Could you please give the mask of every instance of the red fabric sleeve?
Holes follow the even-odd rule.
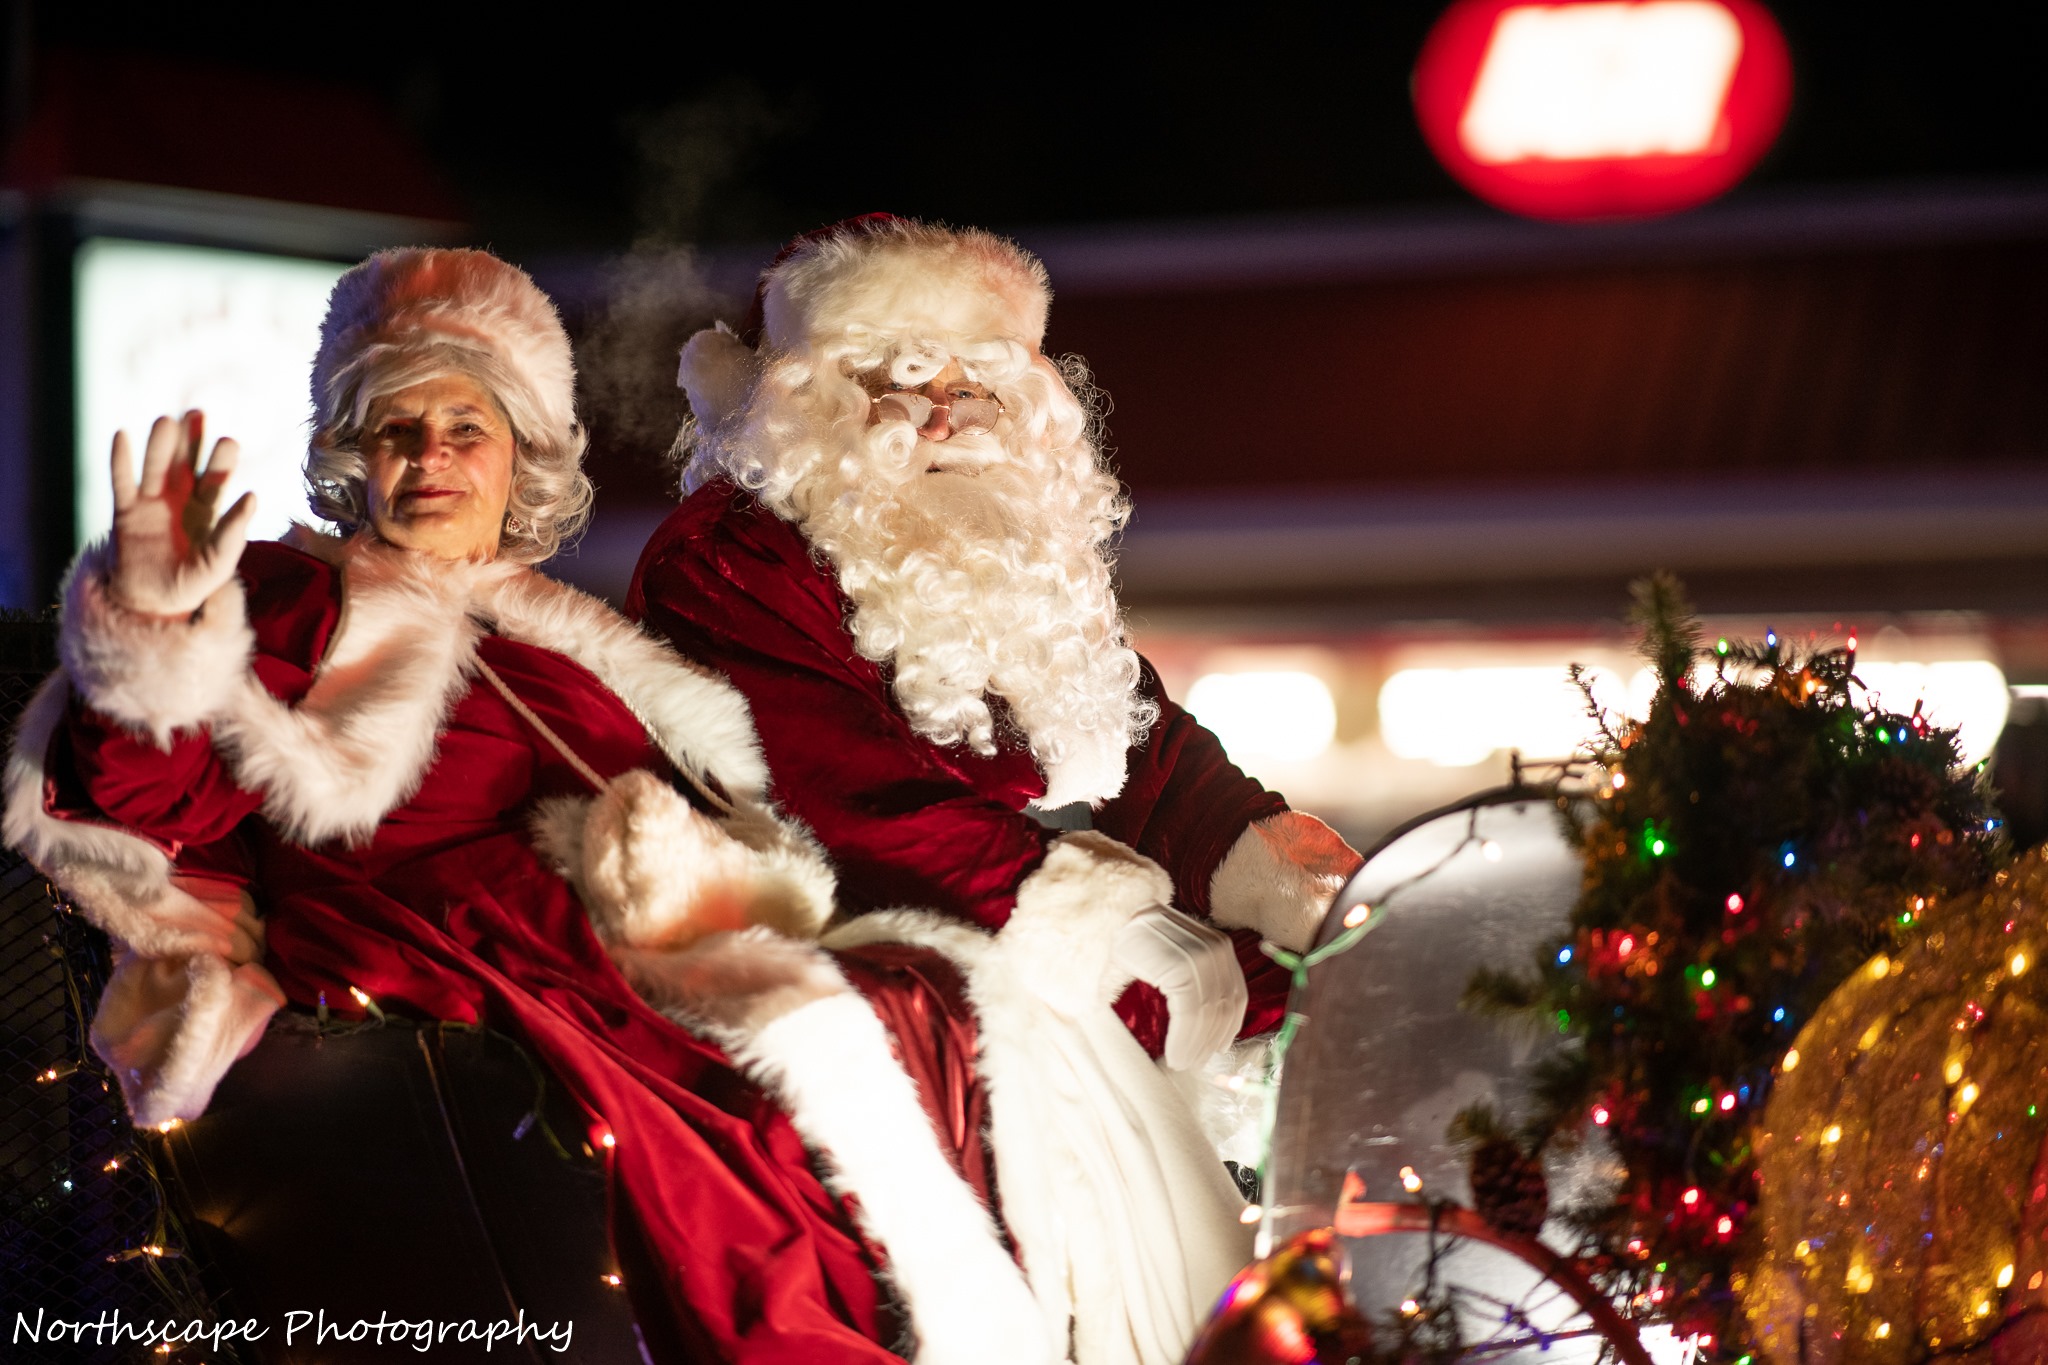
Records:
[[[684,656],[723,672],[751,701],[781,806],[814,830],[838,867],[842,901],[855,910],[905,906],[932,907],[993,929],[1008,920],[1018,886],[1039,864],[1052,834],[1019,808],[1044,788],[989,795],[995,784],[958,751],[942,750],[915,734],[893,700],[879,668],[854,654],[844,623],[847,607],[829,570],[815,561],[798,533],[728,482],[714,482],[691,494],[656,533],[642,555],[624,610],[670,641]],[[1252,822],[1287,806],[1229,762],[1215,737],[1165,695],[1156,673],[1146,664],[1141,685],[1161,706],[1161,718],[1146,745],[1131,752],[1125,791],[1095,814],[1095,826],[1160,861],[1174,876],[1179,907],[1207,919],[1210,880],[1231,845]],[[1289,978],[1259,950],[1254,934],[1232,934],[1251,993],[1245,1036],[1276,1028],[1284,1009]],[[1137,984],[1119,1001],[1118,1011],[1155,1055],[1163,1046],[1167,1012],[1156,990]]]
[[[878,667],[855,654],[843,624],[846,607],[830,574],[813,560],[797,532],[726,483],[700,488],[658,531],[642,556],[625,609],[692,660],[723,672],[750,700],[781,807],[810,826],[836,863],[843,902],[856,911],[906,906],[932,908],[993,929],[1007,921],[1019,883],[1041,863],[1051,834],[1019,809],[989,796],[968,769],[975,759],[940,749],[917,735],[895,705]]]
[[[179,872],[248,884],[250,872],[248,853],[233,832],[260,804],[260,796],[241,789],[203,732],[179,732],[168,750],[76,700],[64,724],[54,735],[46,761],[50,784],[47,806],[58,817],[105,820],[158,844],[173,858]],[[332,567],[272,541],[249,544],[239,567],[258,648],[252,668],[272,693],[288,703],[304,695],[340,611],[339,579]]]

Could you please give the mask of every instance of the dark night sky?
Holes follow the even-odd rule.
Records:
[[[1224,19],[1152,18],[1087,4],[1004,10],[843,8],[822,19],[785,6],[623,8],[582,2],[511,22],[474,5],[188,4],[15,0],[16,32],[29,28],[35,53],[61,47],[137,52],[368,89],[384,101],[426,146],[483,238],[513,252],[619,248],[634,242],[761,240],[873,207],[999,226],[1365,208],[1461,201],[1462,195],[1428,157],[1407,108],[1407,70],[1440,3],[1368,3],[1328,9],[1266,5]],[[2048,174],[2048,118],[2040,73],[2048,25],[2038,5],[1784,2],[1772,5],[1793,44],[1799,90],[1790,126],[1753,185]]]

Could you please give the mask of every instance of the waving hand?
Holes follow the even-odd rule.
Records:
[[[203,415],[192,410],[181,421],[161,416],[152,426],[144,452],[140,480],[135,476],[132,446],[125,430],[115,435],[110,467],[114,505],[112,596],[123,606],[142,615],[188,618],[235,573],[255,509],[254,493],[245,493],[216,520],[223,489],[239,458],[239,445],[230,438],[217,441],[203,470],[197,462],[203,434]]]

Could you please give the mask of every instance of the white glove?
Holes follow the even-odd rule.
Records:
[[[1138,912],[1115,933],[1110,954],[1116,966],[1163,992],[1170,1015],[1162,1060],[1173,1070],[1190,1070],[1232,1042],[1241,1027],[1248,1004],[1247,986],[1228,935],[1170,907],[1155,907]]]
[[[115,435],[110,461],[114,508],[113,557],[109,588],[112,599],[125,609],[148,617],[189,618],[234,575],[255,509],[254,493],[245,493],[215,522],[220,495],[238,460],[239,447],[232,439],[218,440],[203,472],[197,465],[204,421],[196,410],[177,421],[165,416],[153,423],[146,446],[139,485],[135,477],[132,447],[125,431]]]

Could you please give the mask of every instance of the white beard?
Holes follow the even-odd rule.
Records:
[[[1158,708],[1138,694],[1139,660],[1127,642],[1112,583],[1109,542],[1125,516],[1119,489],[1086,442],[1065,452],[1008,448],[991,434],[933,443],[919,440],[906,422],[867,426],[840,440],[839,459],[820,459],[792,485],[787,512],[831,562],[854,609],[849,626],[861,656],[893,667],[893,694],[919,735],[938,745],[965,743],[983,755],[996,752],[998,722],[988,699],[999,696],[1049,783],[1041,804],[1049,808],[1082,799],[1096,805],[1122,790],[1127,749],[1142,739]]]

